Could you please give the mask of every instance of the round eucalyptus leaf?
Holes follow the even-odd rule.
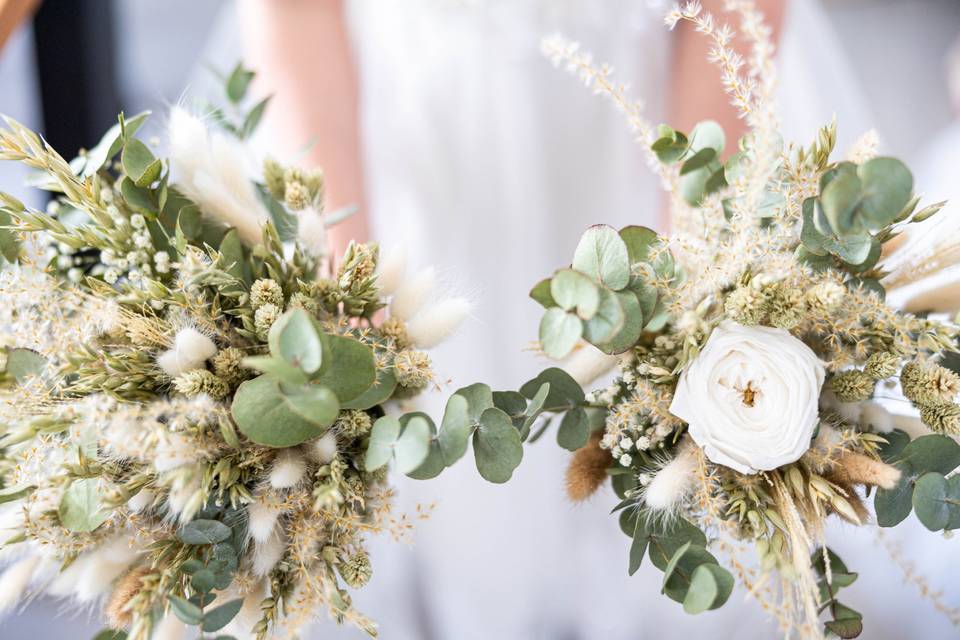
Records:
[[[623,329],[626,318],[624,308],[620,298],[615,292],[605,288],[600,288],[600,301],[596,314],[589,320],[583,323],[583,337],[592,344],[600,345],[612,339]]]
[[[951,518],[951,505],[948,499],[947,490],[947,480],[942,474],[931,472],[923,475],[915,483],[912,499],[913,508],[918,518],[925,527],[932,531],[937,531],[945,529]],[[953,508],[960,509],[960,503]]]
[[[336,396],[331,390],[324,386],[316,384],[300,385],[288,385],[281,383],[280,389],[291,410],[304,419],[319,424],[332,424],[336,419],[340,410],[340,406]]]
[[[680,174],[681,176],[706,166],[714,160],[717,156],[717,151],[709,147],[700,149],[681,164]]]
[[[590,434],[589,423],[586,413],[582,407],[576,407],[567,412],[564,416],[557,432],[557,441],[560,446],[570,451],[575,451],[583,446],[587,443]]]
[[[91,532],[100,526],[109,516],[109,511],[102,509],[99,498],[98,478],[81,478],[73,481],[64,492],[59,505],[58,513],[60,524],[69,531],[76,532]]]
[[[244,367],[268,374],[287,384],[305,384],[309,381],[307,375],[299,368],[292,365],[280,358],[272,356],[250,356],[243,359],[241,363]]]
[[[848,264],[857,265],[866,261],[869,257],[873,243],[873,238],[866,232],[858,234],[851,234],[837,237],[825,238],[823,245],[829,252],[835,254]]]
[[[235,393],[230,412],[240,431],[252,441],[266,446],[278,448],[294,446],[313,438],[323,435],[336,419],[339,408],[330,404],[332,394],[314,405],[323,410],[314,415],[305,415],[310,400],[299,398],[290,399],[282,391],[278,380],[267,374],[242,383]]]
[[[323,354],[323,345],[321,335],[308,313],[302,309],[293,309],[280,316],[271,326],[268,337],[271,354],[280,358],[287,363],[302,370],[308,374],[312,374],[321,368]]]
[[[835,233],[839,235],[845,235],[859,230],[855,224],[855,212],[860,201],[861,187],[860,179],[854,173],[840,173],[825,187],[820,196],[820,204],[825,215]]]
[[[549,308],[557,306],[557,302],[553,298],[551,294],[551,279],[547,278],[538,282],[530,291],[529,296],[540,304],[545,308]]]
[[[214,632],[219,630],[225,626],[236,617],[242,607],[244,602],[242,598],[238,598],[227,602],[210,610],[204,611],[202,625],[203,632]]]
[[[672,599],[678,602],[683,603],[691,587],[693,574],[698,567],[704,564],[717,564],[716,559],[703,546],[691,545],[681,557],[677,560],[669,577],[664,583],[663,592]],[[651,540],[650,547],[654,546],[655,542]]]
[[[145,144],[136,138],[128,138],[124,143],[121,155],[121,161],[124,171],[137,187],[146,188],[158,179],[162,170],[162,162],[155,158],[153,154]]]
[[[473,436],[474,451],[477,468],[483,478],[494,483],[504,483],[510,479],[514,470],[522,461],[523,451],[520,435],[507,414],[496,408],[489,408],[481,415],[479,425]]]
[[[365,410],[384,403],[392,396],[397,386],[397,380],[395,375],[391,369],[387,368],[380,368],[377,372],[376,382],[360,395],[347,402],[342,403],[342,409],[358,409]]]
[[[663,571],[664,573],[662,580],[663,586],[662,588],[665,589],[668,582],[673,575],[680,561],[689,550],[693,542],[687,541],[674,551]]]
[[[827,250],[824,246],[825,237],[817,228],[814,222],[814,216],[816,205],[816,198],[807,198],[802,204],[803,220],[800,239],[803,246],[808,251],[817,255],[826,255]]]
[[[372,427],[364,460],[364,467],[366,471],[373,471],[387,464],[393,455],[395,445],[400,435],[401,427],[400,421],[392,416],[384,416],[375,421]]]
[[[428,453],[422,463],[414,470],[406,474],[408,477],[419,480],[427,480],[437,477],[448,466],[445,462],[439,444],[439,440],[436,426],[428,414],[421,412],[405,413],[400,419],[402,429],[406,429],[406,425],[412,420],[417,419],[423,420],[428,424],[430,435]]]
[[[22,348],[11,348],[6,355],[6,359],[5,372],[12,377],[18,382],[23,382],[29,378],[39,376],[43,373],[46,363],[46,359],[41,355],[33,350]]]
[[[651,229],[641,226],[633,225],[625,227],[619,231],[619,235],[626,245],[630,262],[631,265],[649,261],[652,248],[659,242],[659,237],[657,233]]]
[[[230,528],[220,521],[205,519],[198,519],[186,523],[179,528],[177,532],[177,538],[186,545],[212,545],[223,542],[231,537],[232,532]]]
[[[898,456],[898,462],[907,462],[918,473],[937,472],[943,475],[949,474],[960,465],[960,444],[948,436],[937,434],[930,434],[916,438],[906,445]]]
[[[340,402],[349,402],[364,394],[376,381],[377,373],[376,361],[371,348],[354,338],[336,335],[326,335],[325,339],[326,345],[324,356],[327,360],[320,375],[315,377],[315,381],[331,389]]]
[[[656,332],[661,330],[666,324],[669,319],[669,312],[667,308],[665,299],[661,296],[658,296],[657,302],[652,314],[644,317],[646,324],[643,331],[652,332]]]
[[[858,263],[847,263],[847,270],[852,273],[862,273],[874,268],[879,261],[882,250],[882,244],[875,238],[871,238],[869,250],[865,259]]]
[[[596,283],[584,274],[571,269],[564,269],[555,273],[550,283],[550,292],[553,299],[559,307],[567,311],[575,311],[580,318],[588,320],[596,313],[600,295]]]
[[[724,604],[731,594],[734,583],[734,578],[730,572],[716,564],[705,563],[698,566],[693,572],[689,589],[683,603],[684,611],[689,614],[695,614],[718,608]]]
[[[910,478],[913,470],[908,463],[900,463],[896,465],[901,471],[901,477],[897,485],[890,489],[878,489],[874,501],[874,506],[877,517],[877,524],[881,527],[892,527],[897,525],[909,516],[912,509],[912,493],[913,487]]]
[[[421,416],[415,416],[406,423],[401,434],[394,445],[394,455],[398,471],[405,474],[415,471],[424,461],[428,457],[432,435],[432,430],[429,422]]]
[[[495,406],[492,389],[487,385],[482,383],[476,383],[457,390],[454,395],[461,396],[466,400],[468,409],[468,418],[471,424],[479,422],[480,417],[485,410]]]
[[[546,311],[541,321],[539,329],[539,339],[545,353],[552,358],[559,359],[565,357],[573,348],[583,333],[584,327],[580,318],[559,308],[551,308]]]
[[[644,317],[637,296],[631,291],[624,290],[616,293],[624,313],[624,322],[619,332],[608,341],[596,346],[606,353],[611,354],[624,353],[633,347],[640,338],[644,325]]]
[[[572,268],[587,275],[615,291],[622,289],[628,285],[630,274],[630,262],[626,245],[615,230],[607,225],[594,225],[584,233],[575,251]]]
[[[690,148],[694,151],[698,151],[709,148],[714,151],[716,156],[721,155],[725,146],[725,134],[722,128],[717,122],[710,120],[705,120],[698,123],[691,132],[690,139]]]
[[[471,432],[483,411],[490,407],[484,402],[477,402],[478,407],[483,407],[477,414],[477,420],[472,419],[469,397],[458,392],[448,399],[441,423],[437,439],[438,443],[445,465],[450,466],[458,460],[465,454],[468,447]]]
[[[581,386],[565,371],[557,367],[551,367],[541,372],[533,379],[525,383],[520,389],[520,393],[529,398],[535,398],[540,392],[545,384],[549,384],[547,396],[541,410],[550,411],[567,410],[585,401],[585,396]]]
[[[873,229],[880,229],[893,222],[911,199],[913,187],[913,177],[908,168],[899,160],[887,157],[878,157],[870,160],[859,167],[857,173],[862,184],[862,197],[860,209],[862,215]]]
[[[682,196],[687,203],[693,206],[699,206],[707,192],[706,186],[711,174],[707,168],[701,168],[680,177],[679,184],[679,190]]]

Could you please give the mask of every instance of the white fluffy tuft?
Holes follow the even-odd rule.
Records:
[[[644,500],[651,509],[662,512],[671,512],[680,506],[693,489],[696,469],[696,456],[693,448],[688,441],[681,446],[676,456],[666,464],[658,471],[644,491]]]
[[[296,448],[289,448],[279,451],[275,458],[269,477],[270,485],[276,489],[283,489],[295,486],[303,479],[306,471],[306,459]]]
[[[135,550],[131,549],[125,538],[117,537],[92,551],[88,561],[84,566],[77,583],[76,592],[78,601],[86,603],[91,602],[108,590],[114,580],[127,571],[137,557]]]
[[[407,322],[407,333],[416,346],[423,348],[432,348],[447,339],[457,328],[471,311],[473,306],[471,302],[465,298],[459,297],[454,297],[432,304]]]
[[[243,243],[252,246],[261,241],[261,226],[269,219],[269,215],[257,195],[251,181],[244,145],[224,134],[209,130],[201,120],[180,107],[171,109],[168,127],[170,165],[178,186],[188,197],[199,205],[202,212],[227,226],[234,227]]]
[[[391,295],[398,289],[403,279],[406,269],[407,258],[405,249],[403,245],[396,245],[386,252],[378,262],[377,271],[377,283],[380,290],[383,295]]]
[[[0,577],[0,614],[9,611],[20,602],[41,560],[39,556],[29,556],[8,567]]]
[[[251,539],[258,544],[266,542],[274,531],[280,512],[275,506],[259,501],[254,501],[248,505],[248,534]]]
[[[156,360],[159,367],[170,377],[176,377],[188,371],[203,367],[206,360],[216,355],[217,347],[211,338],[192,327],[185,327],[176,334],[173,348],[162,353]]]
[[[156,496],[155,492],[145,489],[143,489],[127,501],[127,506],[132,512],[137,513],[144,511],[151,506]]]
[[[841,402],[831,390],[827,389],[821,393],[820,402],[821,408],[835,411],[844,421],[850,424],[859,424],[861,416],[862,406],[860,402]]]
[[[299,212],[297,233],[300,244],[311,254],[318,257],[322,257],[328,253],[328,242],[325,224],[321,214],[315,209],[311,207]]]
[[[618,360],[617,356],[609,355],[594,348],[585,346],[572,354],[560,365],[580,385],[586,387],[613,368]]]
[[[307,457],[312,461],[318,464],[323,465],[328,464],[334,460],[338,452],[336,435],[332,430],[328,430],[323,436],[307,445],[306,452]]]
[[[255,545],[253,551],[253,558],[252,569],[255,576],[262,577],[267,576],[272,570],[282,557],[285,549],[285,544],[281,533],[275,530],[274,534],[269,536],[265,542]]]
[[[888,433],[892,431],[894,426],[892,415],[884,406],[877,402],[873,401],[868,401],[861,404],[861,409],[860,422],[862,426],[871,428],[878,433]]]
[[[436,284],[436,275],[433,267],[428,267],[419,271],[408,280],[399,286],[395,292],[390,303],[390,314],[406,321],[413,317],[421,308],[433,292]]]

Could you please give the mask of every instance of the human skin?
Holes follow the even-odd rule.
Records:
[[[243,31],[248,47],[248,64],[259,72],[257,83],[260,91],[275,94],[267,114],[272,130],[289,146],[312,141],[301,163],[325,169],[328,211],[355,204],[360,209],[356,215],[331,229],[330,238],[336,255],[341,255],[349,240],[367,241],[371,232],[366,209],[360,145],[358,83],[344,16],[343,0],[242,0],[239,5]],[[684,22],[675,29],[668,101],[669,123],[688,132],[697,121],[709,118],[718,122],[728,134],[728,140],[737,140],[747,129],[724,93],[718,70],[708,61],[709,41]],[[779,34],[787,0],[756,0],[755,4],[772,26],[775,43]],[[702,0],[703,8],[718,16],[722,13],[724,0]],[[741,43],[734,46],[744,56],[749,49]]]

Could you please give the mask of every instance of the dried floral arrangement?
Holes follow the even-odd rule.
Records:
[[[958,326],[950,320],[896,309],[884,302],[886,293],[919,281],[954,264],[949,246],[926,254],[916,242],[897,247],[903,230],[936,214],[942,203],[919,209],[910,171],[897,159],[876,156],[876,134],[865,135],[845,159],[834,158],[835,125],[824,127],[809,148],[782,142],[772,101],[775,78],[770,32],[750,0],[730,0],[724,7],[740,28],[724,25],[694,2],[671,11],[667,23],[688,22],[713,44],[711,57],[749,131],[725,158],[726,137],[716,122],[701,122],[689,135],[666,126],[653,127],[606,66],[598,66],[576,44],[556,35],[543,41],[544,53],[622,110],[666,188],[672,212],[672,233],[664,237],[645,227],[590,227],[577,245],[571,264],[534,286],[530,296],[545,308],[538,335],[543,352],[554,359],[569,357],[564,368],[545,371],[542,379],[570,390],[557,436],[560,444],[574,452],[567,477],[570,499],[585,500],[609,479],[619,498],[619,525],[630,538],[629,571],[634,573],[646,557],[663,573],[663,592],[693,614],[723,606],[737,580],[778,620],[786,636],[856,638],[864,628],[861,615],[838,599],[840,590],[858,578],[827,546],[824,526],[831,516],[861,526],[874,521],[866,502],[871,493],[878,526],[896,526],[913,512],[930,531],[960,529],[960,446],[953,438],[960,434],[960,378],[942,357],[957,350]],[[620,371],[609,385],[583,395],[573,380],[587,384],[618,365]],[[885,399],[899,395],[921,420],[894,414]],[[744,60],[732,49],[734,38],[744,38],[752,52]],[[756,561],[743,557],[751,545]]]
[[[381,256],[377,245],[352,243],[339,261],[327,252],[326,230],[350,212],[325,212],[323,173],[265,160],[259,172],[247,167],[252,154],[245,142],[260,120],[269,100],[252,103],[247,90],[254,73],[238,66],[225,80],[227,109],[210,109],[203,120],[178,107],[169,114],[169,158],[161,159],[135,135],[148,114],[120,119],[97,146],[68,163],[37,134],[8,118],[0,136],[0,156],[37,170],[36,185],[53,194],[46,211],[30,209],[9,194],[0,194],[0,248],[7,263],[0,275],[0,483],[0,552],[6,568],[0,576],[0,610],[9,610],[32,594],[44,593],[102,610],[111,630],[102,637],[135,639],[184,637],[185,626],[196,626],[200,637],[257,638],[293,636],[321,610],[374,636],[378,627],[351,605],[350,590],[364,587],[373,572],[364,539],[379,532],[403,539],[413,525],[407,516],[392,515],[387,466],[420,478],[433,477],[463,454],[472,435],[481,474],[503,482],[497,426],[467,416],[444,436],[445,457],[436,455],[439,438],[434,423],[421,414],[387,415],[383,405],[413,396],[435,384],[427,349],[447,337],[470,310],[465,298],[437,298],[432,269],[406,276],[402,254]]]

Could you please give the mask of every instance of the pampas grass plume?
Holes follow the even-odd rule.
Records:
[[[328,464],[334,460],[338,451],[336,434],[330,430],[321,437],[307,445],[306,450],[306,454],[309,459],[314,462],[321,465]]]
[[[406,271],[406,266],[407,258],[405,248],[401,245],[397,245],[388,250],[377,265],[377,283],[382,294],[388,296],[394,293],[400,286]]]
[[[0,577],[0,613],[8,611],[17,605],[22,598],[41,560],[39,556],[29,556],[8,567]]]
[[[131,621],[131,613],[127,608],[128,603],[143,589],[142,578],[152,572],[150,566],[140,566],[129,572],[119,580],[104,610],[108,623],[112,629],[121,630],[127,627]]]
[[[265,543],[270,537],[274,531],[279,515],[279,510],[273,506],[261,501],[254,501],[248,505],[248,534],[251,539],[258,544]]]
[[[653,510],[662,512],[671,513],[681,506],[693,487],[696,476],[697,460],[693,446],[687,441],[680,447],[676,456],[665,464],[654,476],[644,493],[645,502]]]

